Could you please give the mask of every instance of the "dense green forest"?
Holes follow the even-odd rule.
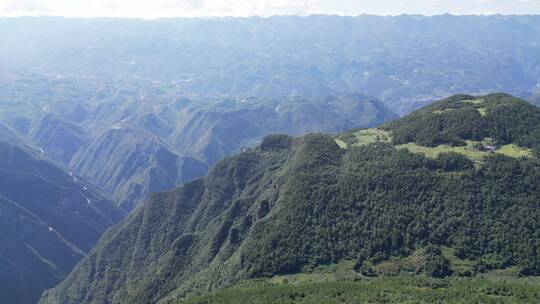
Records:
[[[239,303],[262,304],[323,304],[358,303],[417,303],[424,304],[439,303],[443,304],[458,303],[488,303],[492,304],[537,303],[540,296],[538,283],[534,284],[519,282],[508,283],[494,282],[484,279],[454,279],[448,280],[407,277],[366,280],[291,284],[287,283],[280,284],[261,282],[256,282],[220,291],[215,294],[197,297],[178,302],[180,304],[235,304]]]
[[[313,274],[321,267],[352,260],[352,270],[362,277],[389,276],[387,269],[397,261],[419,260],[416,266],[395,271],[390,275],[448,278],[451,286],[437,298],[421,298],[447,301],[464,289],[475,296],[470,299],[482,302],[485,298],[469,289],[476,285],[513,291],[514,287],[491,282],[460,280],[506,270],[511,278],[540,275],[540,162],[530,149],[537,144],[540,110],[508,95],[497,94],[482,97],[458,96],[437,103],[378,129],[356,130],[334,136],[317,133],[296,138],[283,135],[267,136],[259,146],[223,160],[214,167],[207,177],[193,181],[174,191],[154,195],[144,207],[138,209],[126,220],[106,233],[86,259],[82,261],[64,282],[44,295],[40,303],[167,303],[191,296],[211,293],[247,279],[266,278],[295,274]],[[327,288],[344,294],[345,301],[356,294],[354,287],[370,289],[373,284],[353,281],[342,285],[309,285],[262,288],[260,294],[290,295],[290,291],[306,294],[315,289],[322,295]],[[539,298],[530,287],[519,285],[516,292],[529,299]],[[190,303],[216,303],[216,298]],[[408,285],[399,280],[380,283]],[[386,302],[394,302],[396,294],[390,294]],[[437,132],[418,135],[432,127]],[[236,299],[247,301],[251,298],[240,295]],[[376,291],[367,291],[365,296],[375,295]],[[303,303],[284,300],[278,303]]]
[[[435,146],[441,144],[464,145],[465,140],[481,140],[485,138],[491,138],[495,144],[505,144],[514,143],[524,147],[540,149],[540,112],[535,106],[506,94],[495,94],[477,97],[465,95],[458,95],[433,104],[415,112],[405,118],[386,125],[382,128],[391,131],[394,144],[402,144],[413,142],[425,146]]]
[[[411,255],[404,257],[394,257],[387,259],[372,259],[368,262],[360,262],[356,260],[345,260],[339,263],[320,266],[307,272],[241,281],[233,286],[204,296],[194,296],[178,301],[170,301],[176,304],[249,303],[272,304],[299,303],[320,304],[347,303],[531,303],[537,303],[540,298],[540,277],[519,276],[515,267],[478,271],[484,265],[476,261],[458,258],[452,248],[429,245],[417,248]]]

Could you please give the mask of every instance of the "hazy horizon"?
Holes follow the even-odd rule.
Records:
[[[353,18],[358,17],[398,17],[402,16],[417,17],[433,18],[445,16],[460,17],[492,17],[496,16],[507,17],[533,17],[540,16],[540,13],[530,14],[503,14],[499,13],[493,14],[458,14],[446,13],[430,15],[422,14],[406,13],[389,15],[375,14],[365,14],[349,15],[333,13],[314,13],[305,15],[293,14],[279,14],[266,16],[262,15],[234,16],[168,16],[149,17],[135,16],[74,16],[52,15],[19,15],[15,16],[5,15],[0,15],[0,19],[41,18],[89,19],[114,19],[137,20],[145,21],[175,19],[225,19],[229,18],[234,19],[241,19],[260,18],[264,19],[280,17],[294,17],[303,18],[315,16],[344,17],[349,17]]]
[[[458,15],[535,15],[540,14],[540,0],[419,0],[405,1],[399,0],[385,1],[363,0],[302,0],[298,1],[284,0],[261,0],[257,1],[241,0],[160,0],[151,1],[103,0],[89,2],[80,0],[0,0],[0,17],[41,16],[76,17],[104,17],[149,19],[183,17],[244,17],[259,16],[264,17],[282,15],[297,15],[302,16],[318,14],[351,16],[366,15],[392,16],[405,14],[431,16],[447,14]]]

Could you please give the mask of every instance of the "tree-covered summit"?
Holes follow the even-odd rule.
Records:
[[[406,149],[411,152],[423,154],[431,158],[437,158],[444,153],[454,153],[461,154],[479,165],[484,162],[485,157],[492,154],[500,154],[517,158],[538,156],[540,152],[540,108],[530,104],[525,101],[503,93],[482,96],[456,95],[440,101],[416,111],[405,117],[385,124],[377,128],[353,130],[339,134],[336,139],[342,147],[357,146],[378,142],[383,143],[389,143],[400,149]]]
[[[492,138],[494,146],[514,143],[522,147],[533,148],[540,145],[540,109],[522,100],[507,94],[500,93],[483,96],[457,95],[437,102],[414,112],[406,117],[387,124],[382,128],[392,132],[392,140],[394,144],[405,144],[411,142],[424,146],[436,146],[441,144],[464,145],[466,140],[474,140],[479,141],[485,138]]]

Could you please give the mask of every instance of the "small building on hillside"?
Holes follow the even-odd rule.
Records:
[[[484,145],[484,150],[488,152],[494,153],[497,149],[497,147],[493,145]]]

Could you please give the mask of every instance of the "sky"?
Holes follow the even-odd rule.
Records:
[[[449,13],[461,15],[466,14],[540,14],[540,0],[0,0],[0,16],[45,15],[76,17],[119,17],[148,18],[171,17],[250,16],[329,14],[352,15],[368,14],[383,15],[413,14],[434,15]]]

